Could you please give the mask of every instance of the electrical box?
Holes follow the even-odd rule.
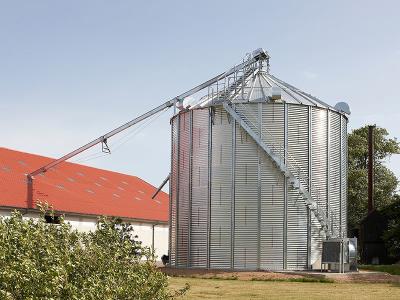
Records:
[[[339,238],[337,239],[331,239],[323,241],[323,245],[322,254],[321,264],[329,270],[338,272],[342,272],[357,271],[357,238]]]

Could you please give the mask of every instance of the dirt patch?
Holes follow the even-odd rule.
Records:
[[[168,267],[160,269],[165,273],[171,276],[180,277],[205,278],[203,279],[216,279],[249,280],[281,280],[298,279],[311,277],[320,278],[325,277],[321,275],[315,275],[311,276],[307,274],[298,274],[290,273],[290,274],[274,272],[264,271],[231,271],[219,270],[197,269],[183,269],[169,268]]]
[[[310,279],[315,279],[316,281],[327,282],[331,281],[341,283],[350,283],[354,282],[365,283],[391,283],[400,284],[400,275],[391,275],[387,273],[363,271],[343,274],[333,273],[303,272],[304,271],[294,272],[281,272],[259,271],[239,271],[219,270],[197,269],[181,269],[164,267],[159,269],[170,276],[179,277],[184,277],[210,279],[233,280],[241,280],[248,281],[252,280],[279,281],[300,281]]]
[[[336,275],[331,277],[333,279],[337,282],[351,282],[372,283],[391,283],[400,284],[400,275],[392,275],[388,273],[380,272],[375,272],[361,271],[357,273],[339,274]]]

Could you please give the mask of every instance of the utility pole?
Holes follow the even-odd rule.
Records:
[[[372,212],[374,209],[374,141],[374,135],[375,125],[369,125],[368,128],[368,213]]]

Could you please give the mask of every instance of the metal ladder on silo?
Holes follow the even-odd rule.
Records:
[[[332,229],[330,217],[330,213],[328,213],[318,204],[320,196],[320,194],[317,188],[313,186],[311,182],[301,169],[293,157],[288,152],[283,145],[277,143],[267,142],[268,140],[255,124],[249,120],[249,118],[238,110],[239,107],[244,110],[248,110],[243,104],[239,103],[234,104],[229,101],[224,101],[223,106],[228,113],[250,136],[257,144],[271,159],[288,180],[289,184],[295,189],[304,200],[306,205],[314,215],[320,224],[322,230],[328,238],[332,236]],[[270,140],[274,140],[272,134]],[[318,198],[315,201],[314,197]]]

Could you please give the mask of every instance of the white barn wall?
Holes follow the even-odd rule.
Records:
[[[140,222],[132,220],[124,220],[124,221],[133,225],[135,235],[137,235],[139,241],[142,241],[142,245],[150,248],[154,246],[155,254],[158,261],[161,260],[161,256],[168,253],[168,224],[148,223]],[[66,222],[70,223],[73,229],[76,229],[81,232],[85,232],[94,231],[96,228],[97,217],[73,215],[64,214]],[[32,218],[38,218],[39,214],[36,212],[23,213],[27,210],[20,210],[23,214],[25,219]],[[0,216],[4,216],[7,217],[11,215],[12,209],[0,209]],[[153,236],[153,225],[154,227],[154,239]]]

